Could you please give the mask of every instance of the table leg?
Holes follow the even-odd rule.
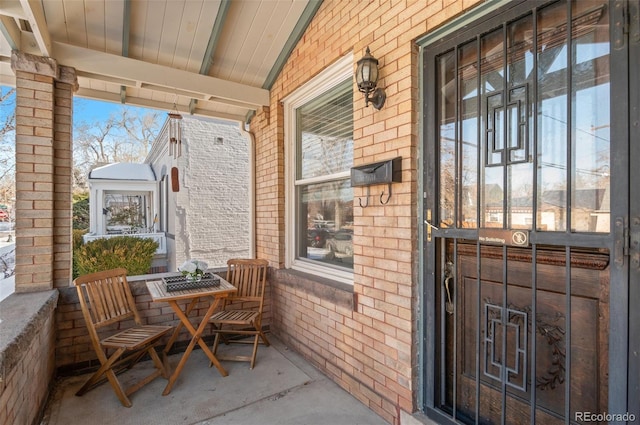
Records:
[[[184,325],[182,319],[179,315],[182,311],[178,306],[176,301],[168,302],[174,310],[179,316],[180,320],[167,344],[164,349],[162,353],[168,354],[172,346],[175,342],[179,334],[181,329]],[[198,302],[199,298],[196,298],[191,300],[190,304],[187,307],[185,311],[185,316],[187,317]],[[190,321],[186,320],[190,323]]]
[[[169,301],[170,306],[172,307],[180,319],[181,323],[187,328],[192,335],[192,338],[184,353],[170,378],[163,392],[163,396],[169,394],[173,385],[181,372],[196,343],[201,347],[207,356],[216,366],[222,376],[227,376],[228,374],[206,344],[200,338],[208,322],[208,320],[219,303],[219,299],[217,297],[210,305],[197,330],[193,326],[184,312],[180,308],[176,301]]]
[[[219,372],[223,377],[228,376],[228,374],[217,358],[203,340],[198,337],[198,343],[211,362],[215,365]],[[210,305],[198,330],[198,336],[200,336],[208,323],[208,319],[210,318],[220,302],[220,298],[215,298]]]

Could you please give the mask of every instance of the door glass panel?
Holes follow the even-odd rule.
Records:
[[[459,75],[460,121],[461,157],[462,155],[461,168],[459,210],[460,221],[457,226],[465,228],[476,228],[478,224],[477,215],[478,137],[478,110],[479,106],[477,60],[478,51],[476,40],[459,47],[458,71]]]
[[[572,149],[574,153],[572,167],[573,189],[571,195],[572,231],[581,232],[609,232],[610,227],[609,184],[610,121],[609,102],[609,55],[608,26],[598,24],[607,23],[609,18],[604,5],[593,1],[578,1],[574,3],[572,41],[572,102],[575,106],[572,122]]]
[[[572,15],[571,46],[567,46],[566,4],[558,4],[542,10],[538,18],[538,141],[539,181],[537,221],[538,230],[567,231],[569,221],[573,232],[609,232],[609,172],[609,152],[610,146],[608,13],[605,5],[600,1],[579,1],[572,4]],[[566,216],[569,204],[571,208],[571,217]]]
[[[483,142],[481,147],[485,165],[481,176],[482,180],[482,208],[481,213],[482,227],[503,227],[504,219],[504,172],[503,161],[505,132],[504,91],[504,40],[503,29],[501,28],[483,36],[480,40],[481,89],[483,114]]]
[[[538,75],[538,133],[538,195],[537,230],[560,231],[566,230],[566,209],[565,196],[567,189],[567,145],[566,141],[567,129],[567,106],[566,89],[567,85],[566,4],[560,3],[542,10],[538,16],[538,46],[537,53]]]
[[[455,177],[456,173],[455,160],[456,156],[455,117],[456,92],[455,55],[453,51],[440,56],[437,60],[437,88],[438,121],[440,140],[440,217],[442,227],[452,226],[455,221],[454,211],[455,207]]]
[[[506,228],[531,229],[533,221],[533,164],[530,154],[533,128],[532,119],[533,108],[531,104],[534,60],[533,55],[533,18],[531,14],[507,25],[507,88],[506,92],[507,102],[507,138],[506,167],[507,177],[506,190],[508,215],[506,224]]]

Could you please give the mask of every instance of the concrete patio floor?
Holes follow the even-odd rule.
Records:
[[[338,386],[296,353],[288,349],[271,334],[271,347],[260,346],[255,368],[250,370],[245,362],[222,362],[230,375],[223,378],[215,368],[209,368],[209,361],[200,349],[194,351],[169,395],[161,396],[167,381],[160,377],[129,397],[134,407],[122,407],[108,382],[79,397],[74,395],[89,375],[62,378],[57,380],[48,403],[42,425],[55,425],[94,424],[98,425],[153,424],[187,424],[210,425],[243,424],[322,425],[326,424],[345,425],[388,425],[386,421]],[[121,383],[127,387],[127,381],[150,370],[152,362],[145,362],[119,376]],[[247,350],[251,346],[221,346],[220,350]],[[174,354],[169,360],[174,368],[180,358]]]

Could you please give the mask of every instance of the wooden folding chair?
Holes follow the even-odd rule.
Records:
[[[94,349],[101,365],[76,394],[80,397],[105,377],[109,381],[121,403],[127,407],[131,407],[130,395],[157,377],[162,376],[167,380],[170,374],[168,365],[160,360],[155,348],[161,337],[172,330],[171,326],[142,325],[126,276],[126,269],[120,268],[80,276],[74,280],[84,317]],[[154,372],[124,390],[116,376],[123,368],[130,368],[142,358],[145,353],[149,354],[156,368]],[[98,329],[132,318],[136,325],[100,340]],[[109,357],[107,352],[114,350]]]
[[[258,345],[260,339],[266,346],[270,344],[261,327],[268,261],[260,259],[232,259],[227,262],[228,266],[226,280],[233,284],[238,290],[236,293],[224,299],[221,310],[213,314],[209,321],[213,325],[215,336],[212,352],[219,360],[250,361],[250,369],[254,368]],[[233,343],[253,343],[253,349],[251,356],[216,355],[221,337],[226,344]],[[253,341],[227,338],[228,334],[247,335],[253,335]]]

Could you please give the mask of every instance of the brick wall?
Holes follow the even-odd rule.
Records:
[[[16,292],[25,292],[50,289],[53,281],[52,265],[53,261],[53,161],[54,157],[53,136],[53,103],[54,81],[53,77],[22,71],[16,71],[16,211]]]
[[[60,293],[56,312],[57,334],[55,365],[59,372],[64,375],[81,373],[96,369],[99,364],[91,344],[75,287],[59,288]],[[153,302],[147,289],[145,281],[128,278],[143,325],[144,324],[176,326],[180,321],[171,307],[166,303]],[[189,316],[193,324],[199,323],[209,307],[209,301],[203,301],[198,304]],[[270,296],[268,284],[265,296],[265,306],[262,326],[268,329],[271,319]],[[182,351],[192,337],[184,327],[172,351]],[[207,326],[203,334],[205,340],[212,342],[211,326]],[[106,335],[110,332],[118,329],[116,324],[112,328],[106,327],[101,330],[101,335]],[[134,324],[132,322],[119,324],[122,328]],[[160,346],[168,341],[168,335]],[[181,304],[185,308],[186,302]]]
[[[178,161],[181,177],[180,191],[176,195],[176,262],[178,266],[188,259],[197,258],[208,262],[210,267],[226,266],[226,260],[236,257],[248,258],[250,254],[249,169],[249,140],[240,133],[238,125],[209,120],[184,117],[183,132],[185,143],[182,156]]]
[[[75,85],[67,82],[56,81],[54,89],[54,149],[53,168],[54,200],[54,222],[53,283],[54,287],[66,287],[71,283],[72,255],[72,182],[73,156],[72,152],[73,102],[73,94],[76,89]],[[69,68],[62,67],[65,74],[72,72]]]
[[[169,215],[166,229],[169,235],[167,242],[168,256],[168,271],[175,271],[185,260],[196,258],[207,262],[210,267],[225,266],[227,259],[234,257],[245,258],[251,256],[250,221],[249,139],[240,132],[239,124],[189,116],[184,116],[182,124],[183,143],[182,154],[178,159],[168,155],[167,125],[156,139],[146,160],[153,168],[158,180],[169,174],[172,167],[177,167],[179,171],[179,193],[170,192],[167,200]]]
[[[272,266],[281,267],[284,263],[284,124],[282,102],[284,98],[347,52],[353,51],[355,62],[361,58],[367,46],[380,62],[380,86],[386,91],[387,99],[383,109],[365,108],[363,97],[354,85],[354,166],[402,156],[402,183],[393,184],[393,195],[387,205],[374,204],[365,209],[354,205],[354,287],[325,291],[318,287],[329,286],[320,279],[295,276],[281,269],[272,280],[273,314],[272,330],[321,368],[339,384],[390,422],[399,424],[401,411],[412,413],[417,409],[417,351],[416,324],[420,319],[417,302],[419,288],[417,284],[417,215],[419,199],[417,191],[418,127],[419,118],[418,49],[414,40],[476,4],[478,0],[382,1],[357,2],[325,0],[295,48],[271,90],[271,107],[259,112],[250,125],[257,139],[257,256],[270,260]],[[366,195],[366,188],[354,188],[354,197]],[[373,185],[372,193],[383,188]],[[351,304],[336,302],[351,299]]]
[[[16,239],[16,292],[30,292],[50,289],[54,286],[66,286],[70,283],[71,271],[71,218],[72,202],[71,198],[72,152],[71,142],[72,124],[72,96],[77,87],[75,72],[72,68],[58,66],[55,60],[13,51],[11,65],[16,75],[16,195],[15,215]]]
[[[0,314],[4,329],[0,332],[3,338],[9,336],[0,343],[2,354],[0,358],[0,407],[0,424],[23,424],[28,425],[38,423],[49,394],[49,389],[55,373],[54,358],[56,329],[54,312],[58,295],[53,290],[31,294],[14,294],[3,301],[3,310]]]

